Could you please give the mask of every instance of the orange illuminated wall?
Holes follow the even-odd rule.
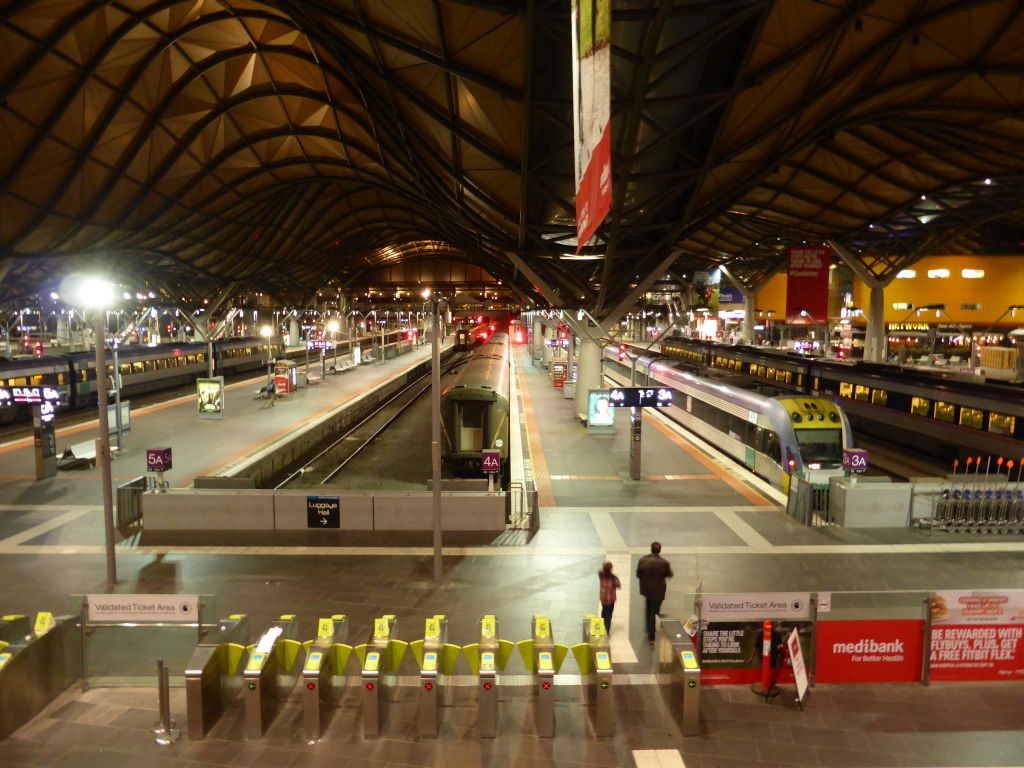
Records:
[[[921,259],[908,268],[917,274],[912,278],[897,278],[885,288],[885,322],[898,322],[907,319],[908,310],[893,310],[893,303],[908,303],[916,307],[929,304],[946,304],[946,310],[937,320],[933,312],[920,316],[922,322],[939,323],[958,322],[976,326],[994,323],[1011,305],[1024,305],[1024,257],[1010,256],[938,256]],[[869,305],[869,290],[858,280],[854,280],[853,304],[866,310]],[[984,271],[984,276],[974,279],[963,278],[962,271],[966,269]],[[949,277],[943,278],[927,276],[930,270],[948,270]],[[981,305],[977,310],[961,309],[964,304]],[[1024,326],[1024,313],[1017,312],[1017,320]],[[1007,315],[1001,322],[1010,324],[1015,321]]]

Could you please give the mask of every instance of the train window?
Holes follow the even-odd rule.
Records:
[[[978,429],[983,429],[983,411],[975,408],[961,407],[959,421],[959,425]]]
[[[145,371],[152,372],[156,370],[156,360],[148,360],[144,362]]]
[[[871,400],[872,404],[885,407],[887,405],[888,395],[887,391],[876,389],[871,392]]]
[[[767,438],[764,452],[768,456],[776,463],[781,464],[781,446],[777,434],[772,431],[767,431]]]
[[[1007,415],[994,412],[990,413],[988,431],[993,433],[1011,435],[1014,433],[1015,425],[1015,417],[1011,415]]]
[[[189,364],[194,364],[197,362],[196,355],[192,354],[194,355],[188,355],[187,360]]]
[[[82,369],[80,372],[80,378],[81,382],[87,382],[88,380],[88,374],[86,369]]]
[[[816,391],[820,389],[820,382],[817,376],[813,378],[813,389]],[[798,383],[802,384],[802,374]]]
[[[757,375],[761,377],[765,377],[766,373],[766,371],[765,366],[759,365],[757,369]]]
[[[857,400],[866,402],[869,400],[870,392],[870,388],[864,385],[856,385],[855,389],[854,398]]]
[[[135,362],[131,364],[133,373],[143,373],[145,369],[144,362]]]
[[[839,393],[841,397],[849,398],[853,398],[853,384],[846,382],[840,382]]]
[[[934,416],[935,419],[952,423],[954,419],[955,406],[952,404],[938,401],[935,403]]]
[[[131,370],[131,365],[128,363],[120,363],[119,366],[119,371],[121,375],[126,375],[130,374]]]
[[[57,377],[57,382],[58,386],[61,386],[65,384],[65,378],[63,373],[59,373]]]
[[[43,382],[43,376],[38,374],[32,376],[30,381],[32,386],[40,386]]]
[[[928,399],[920,397],[912,397],[911,406],[910,410],[912,414],[926,417],[930,415],[931,402]]]
[[[112,364],[106,366],[106,369],[108,378],[112,378],[114,374],[114,368]]]
[[[206,358],[205,353],[198,353],[195,357],[197,362],[201,363],[206,361]]]
[[[792,384],[793,376],[793,375],[792,371],[786,371],[785,378],[785,382],[788,384]]]

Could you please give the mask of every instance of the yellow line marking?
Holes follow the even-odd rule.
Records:
[[[523,401],[523,411],[525,416],[527,429],[527,438],[534,475],[534,481],[538,491],[538,504],[542,507],[555,507],[555,500],[540,436],[528,387],[525,380],[520,374],[521,366],[517,366],[516,374]]]

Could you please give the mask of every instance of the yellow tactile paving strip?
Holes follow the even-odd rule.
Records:
[[[656,474],[652,475],[645,475],[641,478],[645,481],[674,481],[707,480],[716,480],[720,479],[717,475],[713,474],[690,475],[674,474]],[[618,481],[623,479],[618,475],[609,475],[605,476],[595,475],[549,475],[551,481]]]
[[[540,507],[555,507],[555,500],[541,439],[535,416],[532,400],[525,378],[520,374],[520,367],[516,366],[517,384],[522,395],[523,411],[526,421],[527,440],[534,477],[534,482],[538,492],[538,503]]]

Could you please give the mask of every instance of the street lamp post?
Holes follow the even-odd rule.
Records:
[[[271,358],[271,338],[273,334],[273,329],[270,325],[265,325],[260,328],[260,335],[265,340],[267,353],[267,378],[268,384],[271,379],[273,362]]]
[[[435,582],[439,584],[443,576],[442,561],[441,497],[441,457],[440,450],[441,428],[440,397],[440,341],[439,302],[436,296],[432,296],[429,287],[421,295],[430,302],[432,318],[432,370],[431,391],[432,413],[432,442],[431,446],[432,464],[433,530],[433,573]]]
[[[331,332],[333,352],[333,365],[335,374],[337,374],[337,334],[340,326],[337,319],[331,319],[328,324],[328,328]]]

